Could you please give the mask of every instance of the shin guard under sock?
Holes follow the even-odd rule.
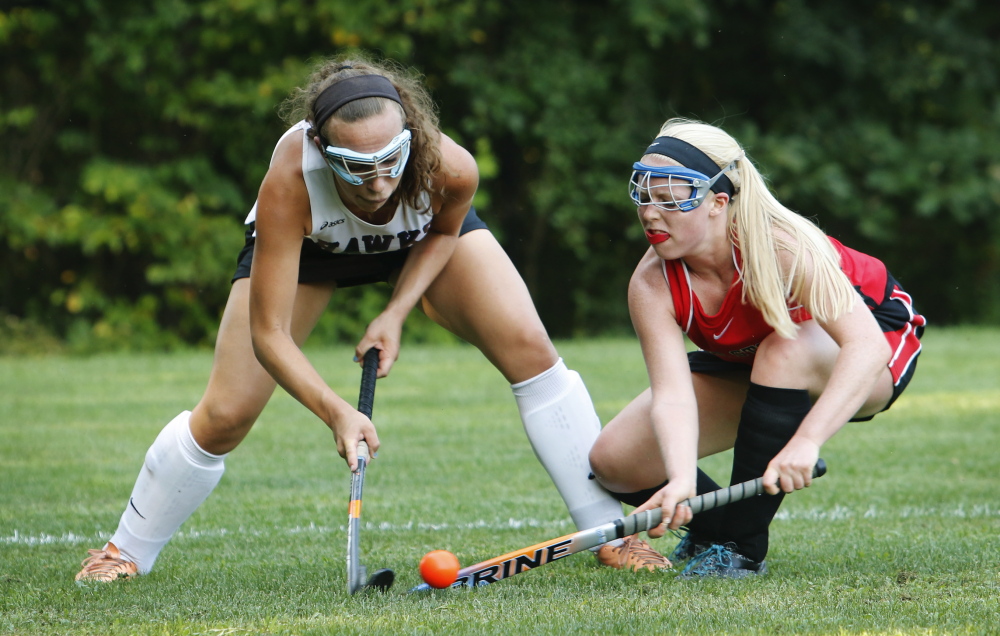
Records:
[[[812,406],[808,391],[799,389],[774,388],[751,383],[742,411],[735,444],[731,485],[762,476],[769,463],[793,436]],[[725,522],[725,541],[735,542],[741,554],[757,562],[762,561],[768,552],[768,528],[783,499],[783,492],[776,495],[765,495],[730,504],[724,508]]]
[[[538,459],[549,475],[563,499],[577,528],[583,530],[612,521],[622,516],[621,504],[595,481],[590,479],[589,453],[601,430],[601,425],[588,392],[578,373],[568,369],[560,358],[553,367],[533,378],[511,386],[527,436]]]
[[[150,571],[160,552],[173,535],[208,496],[220,480],[224,471],[224,455],[213,455],[201,449],[195,441],[189,427],[190,412],[185,411],[172,420],[160,433],[146,454],[145,460],[117,529],[110,540],[120,551],[124,558],[136,564],[141,574]]]

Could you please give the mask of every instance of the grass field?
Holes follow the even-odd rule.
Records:
[[[245,443],[229,456],[227,474],[215,492],[165,549],[151,575],[95,589],[74,586],[72,579],[88,548],[101,546],[114,529],[149,444],[168,420],[197,401],[207,378],[211,353],[0,359],[0,634],[437,634],[441,633],[930,634],[997,633],[1000,590],[1000,499],[996,490],[1000,426],[1000,329],[929,329],[919,370],[909,390],[892,409],[869,423],[850,425],[822,449],[831,471],[811,488],[788,497],[773,525],[769,576],[751,581],[683,581],[670,574],[630,574],[599,567],[585,553],[479,590],[405,594],[418,581],[417,562],[429,549],[450,549],[466,564],[573,531],[564,508],[524,437],[511,394],[499,374],[471,346],[406,347],[391,377],[378,383],[374,418],[384,445],[366,480],[362,544],[363,563],[396,569],[398,583],[388,595],[347,596],[344,560],[349,474],[327,428],[280,390]],[[566,362],[582,373],[605,422],[645,385],[645,372],[633,339],[558,342]],[[347,347],[309,350],[310,357],[335,389],[354,401],[360,374]],[[718,480],[727,480],[727,455],[702,462]],[[653,544],[668,553],[676,541],[662,538]]]

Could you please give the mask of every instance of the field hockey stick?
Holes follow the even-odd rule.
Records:
[[[570,534],[496,557],[460,570],[457,579],[450,587],[476,587],[489,584],[615,540],[654,528],[662,522],[662,508],[659,507],[619,519],[600,526]],[[762,476],[755,479],[684,500],[679,505],[688,505],[695,514],[765,493]],[[814,478],[826,474],[826,464],[821,458],[815,466],[812,474]],[[429,590],[430,586],[425,583],[412,588],[410,592]]]
[[[360,590],[374,588],[385,591],[394,583],[394,572],[390,569],[379,569],[366,580],[367,570],[361,563],[359,555],[360,521],[363,485],[366,465],[369,459],[369,450],[366,441],[362,440],[357,444],[357,468],[352,475],[349,510],[347,549],[347,582],[349,594],[354,594]],[[379,350],[372,348],[365,353],[360,390],[358,410],[368,418],[372,417],[374,396],[379,358]]]

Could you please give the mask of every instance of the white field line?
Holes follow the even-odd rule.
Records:
[[[893,519],[942,518],[965,519],[1000,517],[1000,506],[988,504],[960,505],[951,508],[906,506],[900,508],[880,509],[873,505],[866,508],[850,508],[839,505],[828,508],[809,508],[778,511],[776,521],[836,521],[852,519]],[[526,528],[542,528],[569,533],[574,530],[569,520],[509,519],[505,521],[495,520],[491,521],[481,520],[465,523],[447,523],[435,524],[412,522],[402,524],[365,522],[362,527],[369,532],[389,532],[412,531],[451,532],[458,530],[476,530],[499,531]],[[280,536],[342,534],[346,533],[346,525],[322,525],[310,524],[305,526],[254,528],[243,526],[233,528],[199,529],[195,528],[179,531],[172,541],[231,536]],[[108,531],[89,534],[65,533],[61,535],[25,534],[15,529],[12,535],[0,536],[0,545],[21,545],[26,546],[95,544],[99,541],[107,541],[111,535]]]
[[[450,523],[432,524],[412,521],[404,524],[365,522],[361,525],[364,530],[373,532],[428,531],[480,530],[497,531],[526,528],[565,529],[566,534],[573,531],[570,520],[510,519],[503,521],[488,521],[482,520],[466,523]],[[288,536],[306,534],[320,535],[337,533],[346,534],[346,525],[317,525],[313,523],[306,526],[259,528],[238,527],[233,529],[224,528],[180,530],[171,541],[190,539],[245,535],[250,536]],[[14,530],[13,535],[0,537],[0,545],[47,545],[51,544],[72,545],[106,541],[111,537],[111,532],[98,532],[88,535],[65,533],[61,535],[33,535]]]
[[[781,510],[775,515],[775,519],[784,520],[809,520],[822,521],[839,520],[855,518],[874,519],[959,518],[978,518],[1000,516],[1000,507],[989,504],[976,504],[969,506],[960,504],[953,508],[906,506],[889,510],[881,510],[872,504],[863,510],[859,508],[853,509],[838,505],[828,509],[818,508],[806,508],[798,510]]]

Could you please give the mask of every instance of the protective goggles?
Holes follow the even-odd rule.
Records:
[[[404,129],[401,133],[392,139],[388,145],[374,153],[361,153],[345,148],[326,145],[322,151],[327,164],[342,180],[354,185],[360,185],[366,181],[384,176],[395,178],[401,174],[407,162],[410,150],[411,134],[410,129]]]
[[[677,166],[655,167],[638,162],[634,163],[629,188],[630,199],[638,206],[652,205],[660,209],[671,211],[690,211],[700,206],[716,182],[726,173],[737,168],[735,159],[712,178],[697,171]],[[665,179],[662,183],[651,185],[651,179]]]

